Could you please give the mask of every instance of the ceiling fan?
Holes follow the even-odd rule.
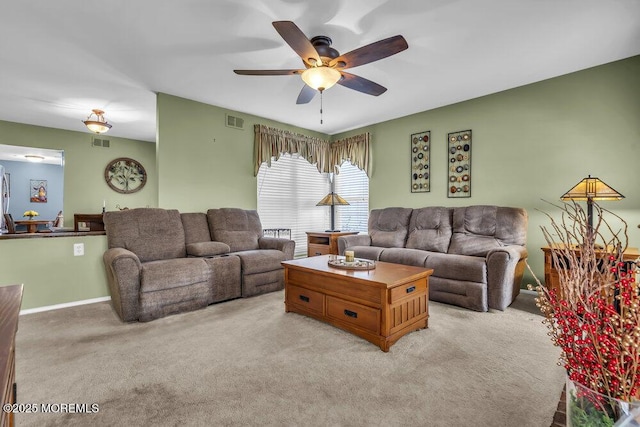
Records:
[[[332,41],[329,37],[322,35],[308,39],[295,23],[288,21],[274,21],[273,25],[278,33],[301,58],[305,68],[301,69],[261,70],[234,70],[235,74],[244,75],[266,76],[273,75],[300,75],[305,84],[297,99],[297,104],[310,103],[317,91],[322,92],[337,83],[343,86],[369,95],[378,96],[386,91],[385,87],[364,78],[348,73],[343,70],[373,62],[398,53],[408,48],[406,40],[400,35],[384,39],[356,49],[342,55],[338,51],[331,47]]]

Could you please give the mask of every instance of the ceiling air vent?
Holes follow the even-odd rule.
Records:
[[[110,146],[110,140],[97,138],[93,137],[95,138],[92,138],[92,146],[95,147],[100,147],[109,148]]]
[[[242,130],[244,125],[244,119],[227,114],[225,114],[225,126],[233,128]]]

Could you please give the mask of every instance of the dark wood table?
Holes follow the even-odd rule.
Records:
[[[14,221],[15,225],[22,225],[26,226],[28,234],[29,233],[36,233],[37,231],[38,225],[45,225],[49,223],[53,223],[53,221],[45,220],[16,220]]]

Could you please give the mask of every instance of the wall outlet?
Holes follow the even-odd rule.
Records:
[[[73,246],[74,256],[83,256],[84,254],[84,243],[75,243]]]

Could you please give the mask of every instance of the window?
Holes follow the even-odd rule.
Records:
[[[354,166],[348,161],[340,165],[340,173],[335,176],[335,192],[351,203],[347,206],[335,206],[335,220],[337,228],[342,230],[357,231],[366,233],[368,229],[369,203],[369,180],[365,172]]]
[[[260,167],[257,177],[257,208],[263,228],[291,228],[291,239],[296,242],[295,257],[302,257],[307,255],[307,238],[306,231],[322,231],[330,227],[330,207],[315,205],[332,190],[327,174],[321,174],[305,159],[298,156],[285,154],[277,161],[273,161],[270,168],[264,164]],[[335,206],[336,228],[344,230],[367,231],[368,211],[368,176],[363,172],[346,161],[340,169],[340,174],[334,175],[335,191],[349,202],[350,206]]]

